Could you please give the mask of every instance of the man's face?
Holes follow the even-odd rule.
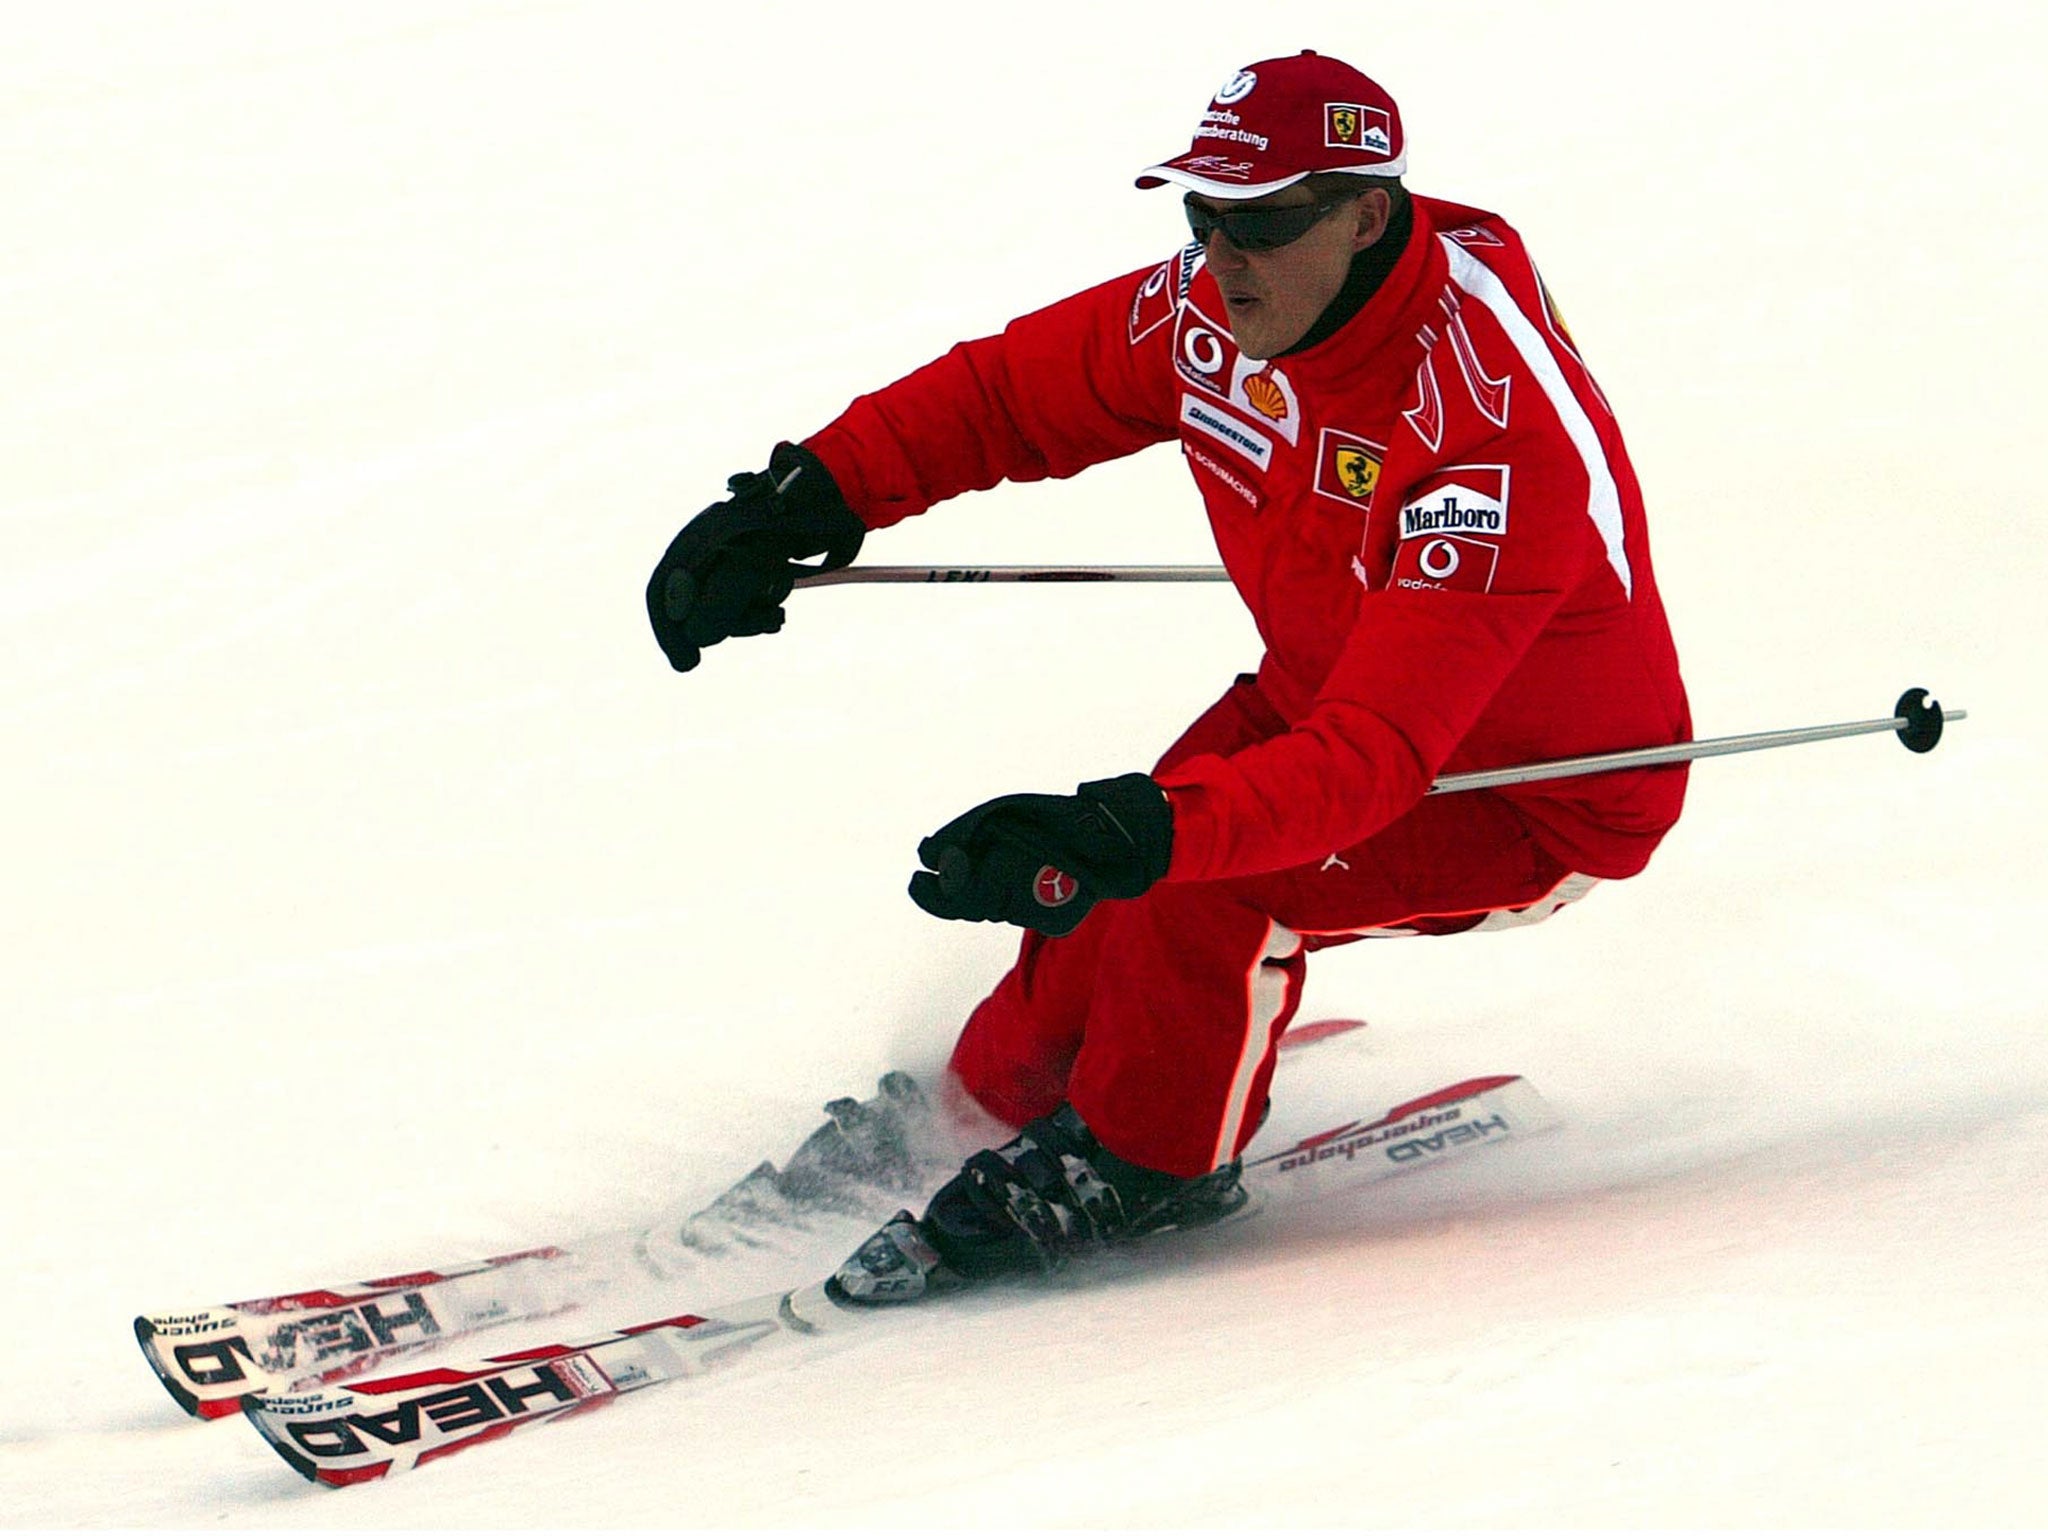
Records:
[[[1221,292],[1232,334],[1241,351],[1253,359],[1270,359],[1298,343],[1343,287],[1354,255],[1375,243],[1385,230],[1390,199],[1385,189],[1375,189],[1341,201],[1294,241],[1271,250],[1239,250],[1221,228],[1212,231],[1206,244],[1207,265]],[[1297,184],[1260,199],[1227,202],[1191,195],[1187,201],[1196,210],[1219,214],[1235,209],[1311,207],[1318,199],[1305,185]]]

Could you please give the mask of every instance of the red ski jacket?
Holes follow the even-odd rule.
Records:
[[[1160,774],[1176,816],[1170,879],[1211,879],[1297,867],[1358,844],[1414,806],[1436,774],[1688,740],[1691,724],[1674,648],[1654,577],[1640,491],[1615,420],[1513,229],[1492,213],[1416,197],[1413,233],[1396,266],[1361,310],[1323,342],[1270,363],[1242,356],[1198,247],[1035,312],[860,399],[809,441],[862,521],[879,529],[969,489],[1060,476],[1176,438],[1206,506],[1218,549],[1267,646],[1257,681],[1290,729],[1243,751],[1194,758]],[[1570,869],[1607,878],[1637,873],[1681,810],[1686,770],[1664,766],[1504,789],[1540,842]]]

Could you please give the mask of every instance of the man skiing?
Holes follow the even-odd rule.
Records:
[[[971,809],[922,842],[910,896],[935,916],[1025,927],[1019,960],[967,1022],[949,1064],[968,1096],[1020,1134],[971,1158],[917,1219],[903,1212],[841,1268],[837,1293],[859,1302],[909,1299],[934,1283],[1050,1267],[1078,1247],[1217,1219],[1243,1202],[1238,1159],[1262,1119],[1277,1043],[1298,1006],[1308,952],[1370,934],[1452,934],[1540,920],[1604,880],[1637,874],[1681,810],[1686,770],[1666,767],[1426,798],[1437,773],[1686,740],[1689,712],[1652,567],[1640,492],[1617,426],[1514,230],[1494,214],[1407,192],[1405,133],[1393,98],[1350,65],[1307,51],[1238,70],[1209,103],[1188,152],[1145,171],[1138,186],[1178,185],[1195,241],[1174,257],[1025,316],[864,398],[801,444],[786,443],[677,535],[648,585],[649,617],[672,666],[687,672],[720,640],[778,630],[801,561],[846,565],[869,533],[996,481],[1062,477],[1158,443],[1177,442],[1266,653],[1153,766],[1056,794],[1008,794]]]

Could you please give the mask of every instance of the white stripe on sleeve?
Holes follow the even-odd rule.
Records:
[[[1494,272],[1455,241],[1438,236],[1448,255],[1452,279],[1460,289],[1477,299],[1493,315],[1544,392],[1584,464],[1590,487],[1586,511],[1601,539],[1610,564],[1629,598],[1633,596],[1632,575],[1625,544],[1619,492],[1595,427],[1576,398],[1546,342]]]

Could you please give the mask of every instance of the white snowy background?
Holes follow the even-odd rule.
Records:
[[[0,1105],[0,1521],[33,1526],[2024,1526],[2048,1523],[2048,1158],[2042,544],[2044,11],[2034,4],[1046,5],[196,1],[8,7],[0,65],[0,952],[7,1025]],[[1404,103],[1416,188],[1502,210],[1524,230],[1630,436],[1702,735],[1878,716],[1912,683],[1972,712],[1929,759],[1874,738],[1707,764],[1654,867],[1538,930],[1349,949],[1317,960],[1305,1014],[1365,1014],[1371,1029],[1301,1059],[1301,1080],[1361,1111],[1478,1071],[1526,1072],[1568,1117],[1557,1136],[1237,1232],[1193,1262],[932,1317],[805,1367],[685,1384],[389,1483],[335,1495],[304,1486],[243,1427],[184,1421],[134,1351],[131,1315],[506,1250],[706,1198],[893,1065],[931,1069],[1011,951],[1005,932],[928,921],[901,895],[918,837],[982,797],[1141,767],[1257,653],[1228,589],[854,589],[799,595],[782,637],[725,646],[678,678],[647,635],[640,591],[665,541],[737,471],[950,344],[1179,245],[1176,200],[1131,190],[1134,170],[1181,147],[1213,86],[1240,63],[1308,46],[1358,62]],[[1163,449],[1059,485],[1001,489],[869,542],[873,561],[1208,561],[1214,553],[1176,455]]]

